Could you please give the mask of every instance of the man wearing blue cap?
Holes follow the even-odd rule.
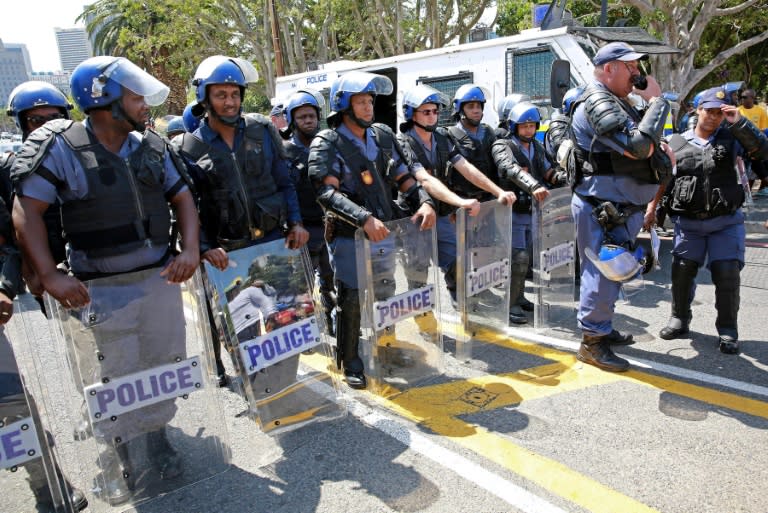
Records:
[[[692,317],[691,306],[695,289],[695,278],[699,267],[707,262],[715,288],[716,327],[718,332],[720,352],[733,355],[739,352],[737,322],[739,304],[740,270],[744,266],[745,244],[744,215],[741,208],[745,198],[745,192],[734,170],[736,157],[743,156],[755,159],[768,159],[768,138],[740,113],[738,108],[727,103],[725,90],[721,86],[704,91],[698,107],[698,122],[695,128],[670,138],[669,143],[677,158],[677,166],[671,183],[667,207],[675,226],[672,275],[672,315],[668,324],[660,333],[662,339],[674,339],[686,334]]]
[[[652,225],[662,179],[671,169],[670,156],[660,141],[670,107],[655,79],[642,76],[637,64],[647,56],[625,43],[615,42],[603,46],[594,57],[594,79],[576,101],[570,134],[574,147],[568,170],[574,189],[572,208],[577,229],[577,241],[581,261],[580,301],[577,319],[584,335],[577,358],[607,371],[626,371],[630,364],[613,353],[611,346],[633,343],[632,336],[620,333],[612,325],[614,307],[622,285],[617,276],[626,279],[625,273],[603,273],[587,255],[597,255],[604,244],[628,254],[616,259],[616,263],[627,263],[627,257],[634,258],[636,239],[641,227]],[[626,99],[631,92],[639,96],[649,105],[642,116]]]

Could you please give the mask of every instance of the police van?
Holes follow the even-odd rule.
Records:
[[[393,94],[377,98],[375,106],[375,120],[389,125],[394,131],[403,119],[399,106],[404,92],[418,84],[428,84],[452,98],[456,90],[463,84],[472,83],[485,87],[491,94],[482,121],[492,126],[498,125],[496,106],[499,100],[512,93],[525,93],[543,110],[543,119],[547,119],[553,93],[556,88],[561,96],[568,88],[587,82],[592,75],[592,57],[601,45],[614,41],[624,41],[643,53],[670,53],[678,50],[659,42],[640,27],[586,27],[565,26],[546,30],[535,28],[510,36],[361,62],[347,60],[331,62],[321,65],[318,70],[276,78],[276,99],[284,100],[298,89],[309,88],[322,92],[327,99],[330,86],[337,77],[355,69],[388,76],[393,84]],[[440,126],[452,124],[449,111],[443,110],[440,117]]]

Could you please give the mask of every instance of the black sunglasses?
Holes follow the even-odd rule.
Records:
[[[46,116],[38,115],[30,115],[25,118],[28,124],[41,126],[47,122],[52,120],[59,119],[63,119],[64,115],[61,113],[53,113]]]

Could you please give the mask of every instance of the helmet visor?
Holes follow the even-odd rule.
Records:
[[[322,111],[325,106],[325,100],[322,94],[316,91],[309,89],[300,89],[294,94],[303,93],[307,94],[313,97],[319,108]]]
[[[591,248],[585,248],[585,254],[588,258],[607,279],[618,282],[625,282],[635,277],[641,271],[642,267],[636,259],[631,253],[625,251],[617,254],[612,258],[608,260],[603,260],[598,257]]]
[[[388,77],[365,72],[357,72],[353,71],[346,74],[341,77],[338,90],[354,94],[366,92],[378,95],[390,95],[393,91],[393,85],[391,81]]]
[[[218,66],[223,62],[229,61],[236,65],[241,70],[246,84],[254,83],[258,81],[258,73],[254,66],[247,60],[240,58],[217,55],[206,58],[200,64],[195,72],[194,79],[200,79],[205,80],[213,74]]]
[[[165,101],[169,94],[169,87],[164,84],[148,73],[140,68],[130,61],[123,58],[119,58],[114,61],[105,68],[102,73],[106,78],[110,79],[136,94],[143,96],[147,104],[151,106],[156,106],[160,105]]]

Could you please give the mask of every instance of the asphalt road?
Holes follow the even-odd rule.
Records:
[[[766,513],[764,492],[768,477],[768,332],[766,328],[768,296],[768,231],[761,226],[768,217],[768,199],[760,198],[749,214],[747,265],[742,273],[740,322],[741,354],[737,356],[719,354],[715,327],[714,292],[707,270],[700,271],[690,337],[669,342],[656,337],[669,315],[669,270],[671,239],[662,240],[662,270],[649,274],[643,289],[617,306],[616,327],[634,333],[636,344],[617,350],[634,364],[629,373],[611,374],[580,364],[574,357],[579,337],[574,323],[543,332],[531,326],[479,333],[477,349],[469,362],[458,362],[447,352],[445,375],[419,387],[384,398],[368,392],[344,391],[349,414],[336,420],[314,424],[273,437],[262,434],[245,414],[244,400],[231,390],[222,390],[220,397],[229,431],[233,466],[226,472],[128,511],[167,513],[213,511],[282,513],[325,512],[513,513],[517,512],[672,513]],[[4,496],[3,513],[30,512],[22,471],[0,473],[0,488]],[[442,319],[449,332],[454,318],[450,313]],[[455,347],[446,339],[447,351]]]

